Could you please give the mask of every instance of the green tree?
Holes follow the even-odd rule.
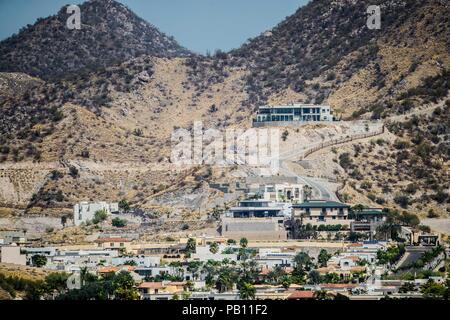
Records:
[[[327,250],[322,248],[318,256],[318,262],[320,267],[326,267],[327,265],[328,260],[331,258],[331,254],[328,254]]]
[[[187,253],[194,253],[196,250],[196,240],[193,238],[189,238],[187,242],[186,249]]]
[[[292,284],[292,280],[290,276],[288,275],[284,275],[281,279],[281,284],[285,290],[289,289],[290,285]]]
[[[130,210],[130,206],[128,201],[124,199],[122,199],[119,203],[119,208],[124,211],[127,212]]]
[[[95,224],[97,224],[101,222],[106,220],[108,215],[106,210],[104,209],[103,209],[95,212],[94,217],[92,221]]]
[[[199,275],[199,272],[201,268],[203,263],[200,261],[191,261],[188,263],[187,270],[192,273],[192,277],[196,280]]]
[[[49,294],[52,294],[56,292],[60,294],[60,293],[64,292],[67,288],[67,280],[69,276],[67,273],[54,272],[56,273],[51,273],[45,277],[45,292]]]
[[[112,281],[112,285],[114,289],[113,293],[116,300],[139,300],[139,293],[135,287],[135,283],[130,273],[125,271],[121,271],[114,276]]]
[[[351,208],[351,215],[356,219],[354,220],[359,220],[359,217],[362,212],[366,207],[365,206],[361,204],[357,204]]]
[[[311,284],[319,284],[321,281],[320,273],[316,270],[311,270],[309,274],[309,280]]]
[[[443,285],[437,283],[430,279],[427,283],[421,286],[420,290],[421,292],[426,298],[431,299],[443,299],[445,294],[446,294],[446,287]]]
[[[47,257],[46,257],[43,255],[39,255],[37,254],[32,256],[32,262],[33,266],[40,267],[42,267],[46,265],[47,263]]]
[[[248,245],[248,239],[244,237],[240,239],[240,245],[242,248],[246,248]]]
[[[293,273],[299,283],[304,283],[304,279],[306,275],[306,272],[310,270],[312,265],[312,262],[310,256],[305,252],[300,252],[298,253],[297,253],[293,260],[295,265]]]
[[[112,219],[112,226],[119,228],[125,227],[127,224],[126,220],[122,219],[118,218],[120,217],[116,217]]]
[[[233,287],[233,280],[232,273],[230,269],[231,268],[224,268],[219,271],[219,274],[216,283],[216,289],[221,293],[231,290]]]
[[[305,184],[302,190],[303,190],[304,200],[305,202],[311,200],[312,196],[312,189],[309,185]]]
[[[219,246],[217,242],[212,242],[210,245],[209,249],[211,253],[216,254],[219,250]]]
[[[252,300],[255,298],[256,290],[254,286],[250,283],[244,283],[240,289],[239,292],[240,298],[244,300]]]
[[[27,284],[25,290],[25,299],[28,300],[40,300],[43,295],[44,295],[45,291],[45,283],[42,281],[32,281],[28,283]]]

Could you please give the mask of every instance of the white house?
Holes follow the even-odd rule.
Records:
[[[289,104],[291,105],[268,106],[260,106],[256,117],[255,122],[259,123],[264,122],[277,122],[281,121],[286,122],[298,121],[298,122],[321,121],[333,121],[333,117],[331,107],[327,105],[298,104],[297,104]]]
[[[267,200],[279,202],[290,202],[299,203],[303,202],[303,184],[293,184],[286,183],[282,184],[264,185],[264,191],[263,196],[264,200]]]
[[[210,246],[196,246],[196,251],[195,253],[191,255],[192,260],[204,261],[213,260],[218,261],[222,261],[225,259],[227,259],[231,261],[237,261],[237,254],[225,254],[221,253],[228,247],[222,244],[218,246],[218,252],[213,254],[210,250]]]
[[[139,256],[137,257],[116,257],[112,259],[112,265],[116,266],[123,265],[127,262],[134,261],[138,267],[156,267],[160,265],[161,259],[159,256]]]
[[[94,202],[96,203],[81,202],[74,205],[73,211],[74,217],[74,224],[77,226],[81,225],[81,223],[89,221],[93,219],[96,212],[101,210],[105,210],[107,214],[115,213],[119,212],[119,208],[118,203]]]

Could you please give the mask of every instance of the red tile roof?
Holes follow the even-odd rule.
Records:
[[[102,267],[98,269],[98,273],[114,273],[118,271],[118,268],[116,267]]]
[[[293,291],[287,298],[288,299],[310,299],[314,298],[314,291],[307,291],[295,290],[297,291]]]
[[[99,238],[94,241],[97,242],[102,243],[105,242],[130,242],[131,240],[127,238],[113,237],[108,237],[104,238]]]
[[[158,289],[163,288],[163,283],[161,282],[144,282],[140,284],[138,288],[145,289]]]

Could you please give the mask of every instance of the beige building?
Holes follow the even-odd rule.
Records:
[[[309,223],[313,225],[318,225],[322,224],[331,225],[341,224],[344,225],[350,225],[351,220],[348,219],[348,217],[350,206],[342,203],[333,201],[317,200],[311,200],[300,204],[293,204],[293,209],[292,211],[293,219],[298,220],[302,220],[303,224]]]
[[[276,217],[272,218],[223,218],[221,228],[221,236],[238,241],[244,237],[250,240],[287,240],[287,232],[283,225],[284,221],[282,217]]]
[[[6,246],[1,246],[0,249],[0,262],[3,263],[7,263],[21,265],[26,265],[26,256],[25,254],[21,254],[21,249],[19,246],[15,245],[10,245]]]
[[[131,240],[126,238],[114,237],[109,237],[105,238],[99,238],[94,242],[97,243],[97,247],[102,249],[117,250],[128,252],[131,248]]]

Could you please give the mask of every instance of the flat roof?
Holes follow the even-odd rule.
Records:
[[[328,105],[324,105],[306,104],[291,104],[289,105],[284,105],[268,106],[270,105],[259,106],[259,108],[284,108],[301,107],[318,107],[316,108],[323,107],[331,107]]]
[[[382,211],[382,209],[363,209],[362,211],[354,210],[352,212],[357,215],[386,215],[387,213]]]
[[[295,208],[326,208],[330,207],[335,208],[350,208],[350,206],[346,204],[334,201],[320,200],[313,200],[305,202],[298,204],[293,204],[292,207]]]

